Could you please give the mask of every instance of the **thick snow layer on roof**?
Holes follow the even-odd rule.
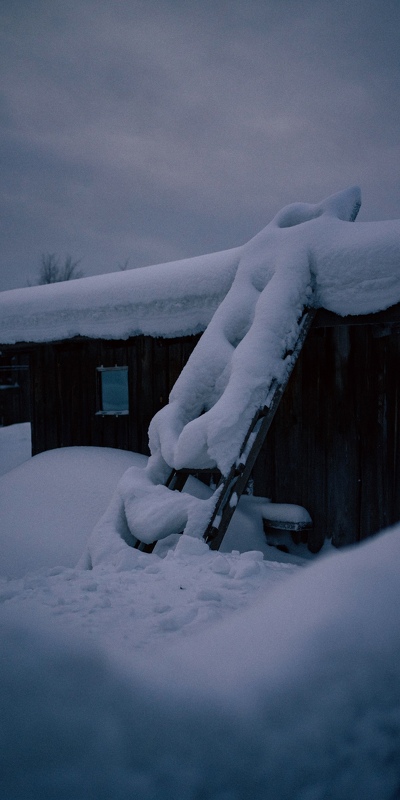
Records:
[[[240,247],[218,253],[138,269],[47,285],[7,291],[0,294],[0,342],[4,344],[20,342],[42,342],[66,339],[79,335],[93,338],[122,339],[141,334],[165,337],[175,337],[193,334],[203,331],[231,285],[239,261]]]
[[[352,224],[361,203],[359,188],[353,187],[316,205],[296,203],[283,208],[265,229],[242,247],[170,263],[56,284],[9,291],[0,294],[0,342],[4,344],[20,341],[41,342],[81,336],[115,339],[140,334],[173,337],[204,331],[228,291],[239,267],[236,298],[228,309],[229,317],[238,329],[235,317],[246,327],[253,312],[256,297],[269,284],[267,309],[260,303],[260,314],[270,313],[275,304],[274,296],[284,288],[304,291],[303,278],[312,279],[313,303],[343,315],[376,312],[400,301],[400,220]],[[286,320],[278,303],[282,325]]]

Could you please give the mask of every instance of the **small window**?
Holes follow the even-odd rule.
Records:
[[[125,415],[129,414],[128,368],[116,366],[114,367],[97,367],[98,379],[98,415]]]

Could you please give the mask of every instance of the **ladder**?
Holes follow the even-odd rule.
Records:
[[[212,550],[218,550],[222,542],[238,502],[246,488],[252,471],[298,358],[316,313],[315,309],[305,308],[298,322],[299,329],[296,342],[292,350],[287,351],[282,358],[286,366],[285,374],[282,381],[274,380],[270,387],[265,405],[256,412],[247,432],[237,457],[226,476],[220,475],[216,492],[216,503],[210,520],[203,534],[203,538]],[[172,490],[182,491],[189,476],[195,476],[201,473],[214,474],[216,470],[198,470],[186,468],[178,470],[172,469],[165,485]],[[152,551],[157,543],[146,544],[137,540],[134,547],[147,553]]]

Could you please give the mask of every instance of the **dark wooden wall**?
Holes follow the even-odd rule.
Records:
[[[29,421],[31,416],[30,399],[30,383],[29,356],[25,353],[4,354],[0,353],[0,425],[9,425]]]
[[[195,345],[199,337],[188,337],[180,339],[154,339],[150,337],[141,336],[125,341],[75,340],[35,346],[31,353],[33,402],[32,423],[32,454],[53,448],[82,445],[97,446],[106,446],[148,453],[147,432],[151,417],[167,402],[169,393]],[[115,366],[128,366],[130,415],[110,416],[97,415],[96,397],[97,375],[96,367],[110,367]]]
[[[370,535],[400,519],[400,424],[399,411],[400,389],[400,333],[397,327],[374,325],[343,325],[311,330],[275,418],[255,471],[255,494],[266,495],[276,502],[296,503],[306,507],[313,518],[315,526],[310,538],[311,549],[319,550],[325,537],[331,537],[336,546],[352,543]]]
[[[400,389],[400,329],[398,323],[368,324],[368,318],[337,324],[338,318],[323,311],[322,327],[314,327],[309,334],[254,471],[254,489],[256,494],[269,497],[276,502],[296,503],[306,507],[315,521],[310,540],[311,549],[318,550],[326,536],[331,536],[336,546],[348,544],[370,535],[400,519],[400,426],[399,411]],[[167,402],[169,392],[198,340],[199,336],[167,340],[141,336],[125,341],[72,340],[61,343],[31,346],[32,418],[33,454],[52,448],[79,445],[108,446],[148,453],[147,430],[152,416]],[[96,367],[129,366],[130,416],[96,416]]]

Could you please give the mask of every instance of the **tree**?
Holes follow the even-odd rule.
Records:
[[[74,261],[70,255],[67,255],[63,264],[60,263],[60,258],[54,253],[42,254],[41,263],[36,283],[40,285],[66,281],[83,277],[83,271],[76,269],[80,263],[81,259]]]

